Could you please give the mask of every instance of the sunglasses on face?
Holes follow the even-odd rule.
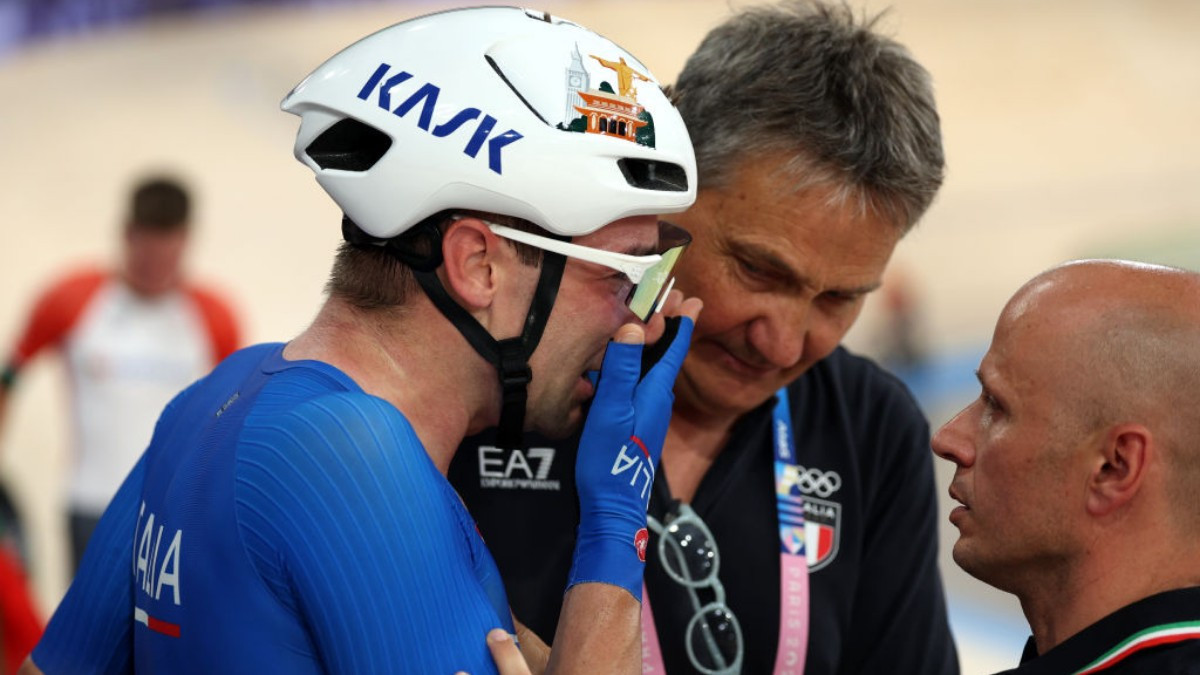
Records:
[[[691,236],[686,230],[665,221],[659,221],[659,253],[647,255],[632,255],[575,244],[485,221],[492,232],[501,237],[572,258],[610,268],[623,273],[629,280],[631,287],[624,302],[639,319],[646,321],[659,310],[674,282],[671,272],[677,260],[691,240]]]

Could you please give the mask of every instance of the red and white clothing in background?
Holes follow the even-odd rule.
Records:
[[[140,296],[114,272],[84,269],[56,282],[39,298],[9,360],[5,375],[9,382],[26,363],[47,346],[57,348],[65,359],[71,390],[73,466],[68,485],[68,498],[71,512],[99,515],[148,444],[159,413],[175,394],[206,373],[239,345],[238,327],[229,306],[211,291],[190,285],[153,297]]]

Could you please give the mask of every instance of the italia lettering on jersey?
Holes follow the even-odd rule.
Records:
[[[158,519],[153,511],[147,514],[145,500],[140,505],[134,540],[133,561],[133,573],[136,597],[134,619],[159,633],[179,638],[181,631],[180,626],[154,617],[145,607],[153,607],[153,603],[161,602],[164,597],[164,588],[167,592],[166,599],[176,606],[182,606],[181,584],[182,530],[169,528]]]
[[[433,83],[424,83],[419,86],[394,108],[392,108],[392,90],[412,79],[411,73],[402,70],[385,79],[393,67],[386,63],[381,63],[367,80],[357,95],[360,100],[367,101],[374,93],[378,107],[390,111],[398,117],[404,117],[420,105],[420,111],[417,118],[417,127],[437,138],[443,138],[453,134],[469,122],[479,119],[472,134],[465,144],[463,153],[476,159],[486,140],[488,168],[498,174],[502,174],[501,153],[505,147],[524,137],[511,128],[492,137],[498,119],[474,107],[465,108],[449,116],[444,123],[432,126],[434,114],[437,109],[441,88]]]

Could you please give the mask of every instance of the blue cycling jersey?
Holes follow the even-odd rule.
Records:
[[[33,658],[49,674],[104,663],[105,672],[122,672],[130,663],[113,650],[129,649],[129,638],[98,640],[87,654],[69,643],[101,617],[122,614],[116,607],[125,598],[123,631],[131,626],[134,661],[138,672],[455,672],[496,672],[483,637],[491,627],[513,628],[499,572],[460,500],[430,459],[405,417],[387,402],[366,394],[347,375],[320,361],[284,361],[279,344],[244,349],[173,401],[161,418],[148,451],[110,507],[77,580],[52,621]]]

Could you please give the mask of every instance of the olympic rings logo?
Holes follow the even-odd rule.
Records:
[[[806,495],[814,494],[823,498],[828,497],[842,487],[842,479],[836,471],[825,471],[815,468],[808,468],[798,465],[787,465],[785,469],[786,487],[787,492],[794,486],[799,488]]]

